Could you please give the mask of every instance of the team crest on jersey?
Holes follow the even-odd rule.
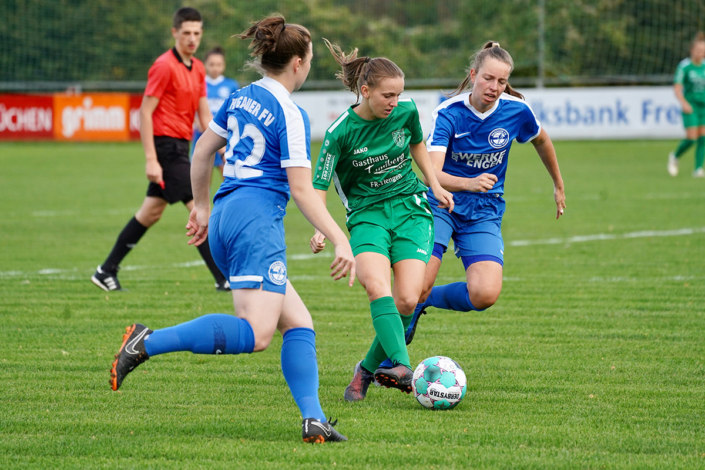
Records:
[[[287,279],[287,273],[286,266],[280,261],[276,261],[271,264],[269,268],[268,275],[270,279],[274,284],[278,285],[282,285],[286,283]]]
[[[392,135],[395,143],[398,147],[402,148],[404,147],[405,137],[405,133],[403,129],[398,129],[400,130],[393,131]]]
[[[217,93],[219,97],[225,99],[229,97],[231,93],[230,88],[226,86],[222,86],[218,88]]]
[[[490,132],[488,139],[491,146],[497,149],[503,148],[509,141],[509,133],[505,129],[501,128],[497,128]]]

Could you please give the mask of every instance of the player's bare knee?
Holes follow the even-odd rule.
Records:
[[[146,210],[141,210],[134,216],[140,224],[146,227],[150,227],[160,220],[160,219],[164,211]]]
[[[263,351],[267,349],[271,342],[272,336],[270,335],[255,335],[255,344],[253,352],[259,352]]]
[[[419,299],[414,296],[405,296],[395,301],[396,306],[398,310],[401,315],[412,315],[417,305]]]
[[[472,304],[477,310],[483,310],[493,306],[496,302],[499,296],[499,291],[469,291],[469,297]]]
[[[392,295],[389,292],[389,286],[386,282],[378,280],[367,280],[364,286],[370,302],[383,297]]]

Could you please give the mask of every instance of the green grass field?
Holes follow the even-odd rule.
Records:
[[[666,174],[666,155],[675,142],[642,142],[556,142],[567,195],[566,217],[556,222],[551,181],[531,146],[515,145],[509,166],[504,227],[506,265],[503,293],[495,306],[485,312],[466,314],[431,309],[423,319],[410,350],[413,364],[431,355],[448,355],[463,365],[469,380],[467,397],[456,409],[442,413],[425,410],[409,395],[372,387],[365,402],[350,404],[341,399],[355,363],[364,356],[373,334],[366,297],[360,285],[350,288],[329,278],[330,248],[316,259],[306,256],[312,230],[292,203],[286,221],[290,278],[309,307],[316,325],[322,401],[326,413],[340,419],[339,430],[351,439],[346,444],[302,445],[299,415],[279,367],[280,335],[265,353],[218,357],[178,353],[153,358],[128,377],[117,394],[108,388],[108,369],[126,325],[138,320],[156,330],[208,313],[233,313],[231,296],[215,292],[212,278],[183,233],[187,215],[183,206],[172,207],[126,259],[119,277],[127,292],[105,294],[88,281],[94,269],[106,257],[119,231],[140,205],[146,186],[140,145],[0,144],[0,188],[3,224],[0,234],[0,468],[555,468],[705,468],[705,180],[691,179],[692,155],[683,158],[681,176],[673,179]],[[446,254],[438,283],[465,279],[460,261]],[[332,194],[329,205],[338,221],[343,221],[342,206]]]

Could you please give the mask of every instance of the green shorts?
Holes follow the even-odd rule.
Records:
[[[682,113],[684,127],[687,128],[705,126],[705,104],[694,102],[689,102],[693,108],[693,112],[689,114]]]
[[[434,233],[433,217],[424,194],[399,197],[383,201],[352,213],[346,223],[351,236],[350,243],[355,256],[364,252],[372,252],[382,254],[389,258],[392,265],[399,261],[407,259],[418,259],[428,263],[433,249]]]

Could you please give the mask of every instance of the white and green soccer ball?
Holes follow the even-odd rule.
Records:
[[[415,369],[412,382],[413,392],[420,404],[429,409],[450,409],[456,406],[466,394],[467,386],[467,380],[464,372],[457,362],[447,357],[441,356],[435,356],[424,360]]]

